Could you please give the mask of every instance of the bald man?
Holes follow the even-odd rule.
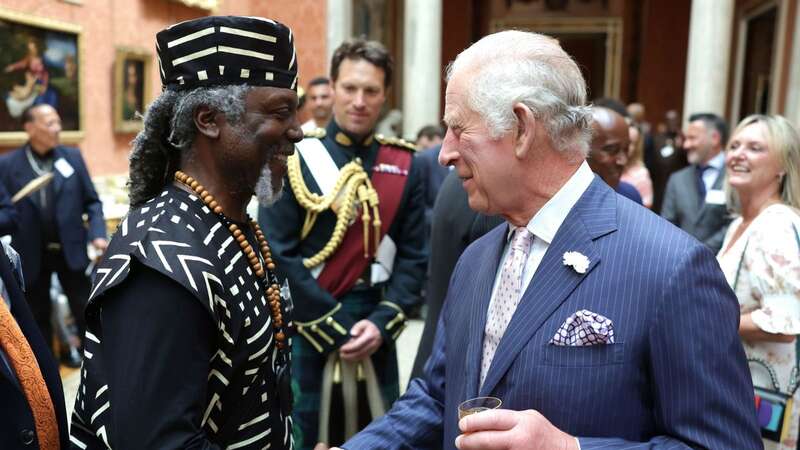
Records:
[[[594,107],[592,111],[592,140],[590,144],[590,151],[587,160],[591,169],[595,173],[620,194],[642,205],[642,197],[633,186],[620,180],[625,166],[628,160],[629,137],[627,124],[623,116],[613,110],[603,107]]]
[[[645,108],[643,104],[636,102],[628,105],[627,110],[630,117],[634,124],[640,125],[644,133],[648,134],[650,130],[650,124],[646,121],[645,116]]]
[[[90,283],[85,271],[90,262],[87,252],[87,244],[91,244],[99,254],[106,248],[106,227],[101,204],[79,149],[60,145],[61,119],[56,109],[46,103],[29,107],[22,114],[23,127],[28,137],[26,145],[0,156],[0,184],[12,196],[33,180],[42,177],[52,177],[51,182],[41,185],[40,189],[20,199],[15,204],[19,227],[11,233],[13,244],[21,257],[26,293],[34,318],[48,344],[52,344],[53,327],[51,321],[52,305],[50,297],[51,275],[56,273],[68,299],[80,336],[85,332],[84,309],[90,290]],[[65,351],[62,356],[65,363],[75,367],[80,366],[80,359]],[[84,221],[84,213],[89,221]]]

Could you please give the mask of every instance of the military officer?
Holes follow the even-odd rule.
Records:
[[[333,118],[326,128],[308,133],[288,162],[288,179],[281,199],[270,209],[260,209],[259,220],[271,244],[280,276],[289,278],[296,314],[297,337],[292,348],[293,376],[296,398],[294,413],[296,448],[309,449],[319,442],[329,445],[340,443],[377,416],[381,415],[399,395],[397,364],[394,343],[404,328],[409,309],[418,303],[426,262],[423,245],[424,195],[420,171],[413,158],[414,147],[404,141],[379,136],[373,133],[392,77],[392,59],[384,47],[377,42],[356,39],[343,43],[332,56],[331,71],[334,98]]]

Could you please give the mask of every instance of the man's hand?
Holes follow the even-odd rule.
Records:
[[[92,241],[92,244],[96,250],[100,252],[104,252],[108,245],[108,241],[104,238],[97,238]]]
[[[320,442],[316,444],[313,450],[333,450],[328,447],[327,444],[323,443],[324,442]],[[333,449],[337,449],[339,448],[335,448]]]
[[[372,355],[382,344],[382,337],[376,325],[370,321],[365,319],[356,323],[350,330],[351,339],[340,347],[340,356],[343,360],[351,362],[360,361]]]
[[[97,255],[95,258],[95,263],[101,258],[105,251],[108,246],[108,241],[103,238],[95,238],[91,243],[95,250]]]
[[[459,427],[463,434],[456,438],[455,445],[460,450],[475,450],[479,449],[502,450],[514,450],[518,449],[533,450],[578,450],[578,445],[575,438],[553,426],[545,417],[535,410],[517,411],[498,409],[473,414],[460,420]]]

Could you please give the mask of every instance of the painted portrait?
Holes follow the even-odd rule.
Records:
[[[17,141],[22,131],[22,113],[28,107],[40,104],[50,104],[60,113],[64,133],[80,131],[82,127],[80,111],[80,28],[43,19],[0,10],[0,60],[0,141]]]
[[[115,131],[123,133],[130,133],[139,131],[142,126],[141,116],[149,98],[149,88],[150,82],[149,77],[152,55],[140,49],[118,48],[116,52],[115,63],[115,82],[114,117]]]

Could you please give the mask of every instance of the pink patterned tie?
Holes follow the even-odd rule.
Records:
[[[480,382],[482,386],[489,368],[501,339],[514,313],[522,295],[522,275],[534,236],[524,227],[520,227],[515,230],[511,240],[510,247],[502,268],[495,295],[491,300],[488,310],[484,336]]]

